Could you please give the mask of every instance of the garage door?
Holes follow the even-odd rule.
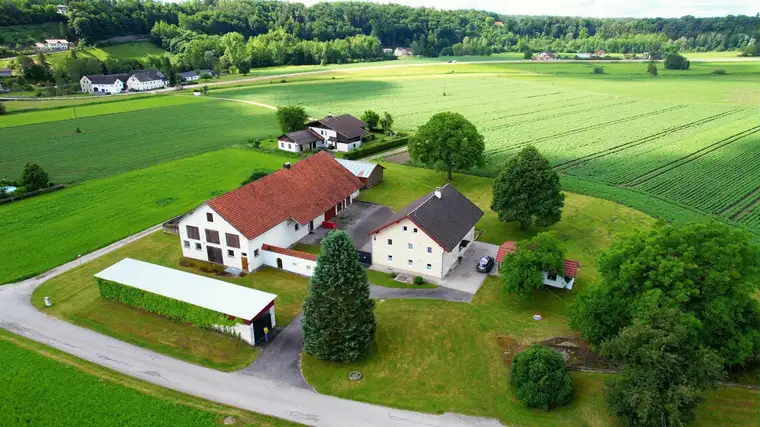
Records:
[[[271,319],[271,315],[268,310],[267,312],[263,314],[253,322],[254,339],[258,342],[264,339],[264,327],[268,328],[271,333],[272,325]]]

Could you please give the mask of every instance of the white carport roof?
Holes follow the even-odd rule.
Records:
[[[189,273],[129,258],[125,258],[121,261],[96,274],[95,277],[115,282],[166,297],[246,320],[251,320],[275,300],[276,295]]]
[[[336,158],[336,160],[343,166],[356,176],[360,178],[368,178],[376,167],[381,166],[377,164],[368,162],[351,160]]]

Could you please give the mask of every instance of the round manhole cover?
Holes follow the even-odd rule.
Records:
[[[362,374],[358,371],[353,371],[349,373],[349,379],[353,381],[357,381],[361,379],[362,378]]]
[[[224,425],[231,425],[235,423],[236,422],[236,418],[232,416],[226,416],[223,421]]]

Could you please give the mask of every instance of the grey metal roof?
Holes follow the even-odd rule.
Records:
[[[90,80],[92,84],[114,84],[117,79],[125,83],[129,76],[128,74],[110,74],[106,75],[100,74],[98,75],[87,75],[86,77]]]
[[[364,122],[348,114],[336,116],[326,116],[325,118],[309,123],[309,126],[322,126],[334,130],[338,135],[338,141],[345,141],[357,138],[362,137],[368,133],[365,129],[362,129],[368,125]]]
[[[323,138],[310,129],[307,129],[288,133],[280,136],[278,139],[284,139],[289,140],[295,143],[300,145],[307,144],[314,142],[322,141]]]
[[[441,198],[435,197],[435,191],[431,192],[412,202],[395,214],[381,226],[374,230],[372,234],[384,228],[405,218],[409,218],[413,222],[447,251],[454,250],[463,238],[475,225],[485,213],[450,184],[446,184],[441,190]]]
[[[383,167],[377,164],[368,162],[351,160],[336,158],[337,161],[356,176],[360,178],[369,178],[371,174],[376,167]]]
[[[188,72],[184,72],[177,74],[181,77],[186,79],[189,78],[198,76],[198,74],[193,71],[186,71]]]
[[[156,70],[130,70],[130,75],[138,80],[138,81],[143,82],[153,81],[160,80],[165,80],[165,76],[160,71]]]

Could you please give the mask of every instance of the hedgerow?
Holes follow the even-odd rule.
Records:
[[[408,137],[404,137],[398,139],[373,145],[366,148],[361,148],[357,150],[346,153],[345,159],[351,160],[356,159],[377,153],[389,150],[393,148],[399,147],[408,144]]]
[[[145,310],[175,320],[191,323],[198,326],[210,328],[212,325],[233,326],[241,321],[231,319],[224,314],[187,303],[141,290],[115,282],[99,278],[96,278],[101,297],[105,299]]]

